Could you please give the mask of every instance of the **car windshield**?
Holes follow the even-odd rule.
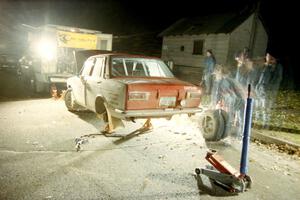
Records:
[[[155,59],[139,58],[113,57],[112,59],[111,72],[112,76],[117,77],[165,77],[170,78],[174,77],[172,73],[163,61]]]

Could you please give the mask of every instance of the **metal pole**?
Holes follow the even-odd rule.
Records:
[[[243,138],[242,152],[241,157],[240,170],[240,174],[242,175],[246,175],[248,172],[248,152],[250,140],[251,130],[252,114],[253,102],[252,98],[250,98],[251,89],[251,85],[249,83],[248,88],[248,94],[246,108],[244,123]]]

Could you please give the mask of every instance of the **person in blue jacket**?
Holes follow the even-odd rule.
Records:
[[[237,62],[237,67],[234,77],[235,80],[239,82],[243,81],[244,77],[244,75],[242,73],[243,68],[245,68],[246,63],[250,60],[249,55],[249,50],[246,46],[243,50],[244,51],[241,51],[235,55],[235,59]]]
[[[213,73],[215,69],[216,61],[215,57],[211,49],[206,51],[206,56],[204,60],[204,68],[203,79],[205,86],[207,95],[211,93],[213,78]]]
[[[255,116],[256,120],[260,120],[262,121],[264,126],[268,126],[268,125],[270,118],[270,112],[274,102],[275,102],[282,78],[283,69],[281,64],[269,53],[267,53],[265,59],[266,61],[263,66],[261,72],[258,82],[255,89],[256,93],[256,102],[256,109]]]

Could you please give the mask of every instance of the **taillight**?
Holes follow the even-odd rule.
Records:
[[[180,101],[180,105],[183,107],[187,106],[186,105],[186,99],[185,101],[184,99]]]
[[[132,101],[137,100],[143,100],[145,101],[149,99],[150,93],[148,92],[139,92],[135,91],[133,92],[129,92],[128,99],[129,100],[131,101],[132,99]]]
[[[201,97],[201,91],[199,90],[197,91],[188,91],[186,97],[188,99],[200,99]]]

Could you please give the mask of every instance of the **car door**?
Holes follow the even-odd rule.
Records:
[[[76,102],[81,105],[86,107],[86,84],[87,80],[91,74],[92,74],[95,62],[95,59],[93,58],[88,58],[90,59],[86,60],[83,66],[78,79],[77,80],[74,87],[72,88],[73,90],[73,92]]]
[[[103,77],[104,71],[105,61],[105,57],[103,56],[99,57],[98,56],[95,60],[95,64],[91,76],[88,77],[86,81],[86,88],[85,86],[86,94],[86,105],[88,109],[96,111],[95,110],[95,100],[98,95],[101,94],[101,85],[104,79]]]

